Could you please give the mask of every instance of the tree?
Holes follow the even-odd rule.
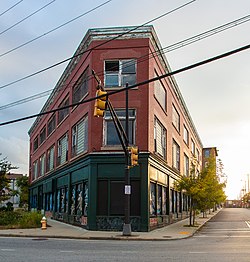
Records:
[[[22,207],[27,207],[28,203],[29,187],[29,180],[27,176],[23,176],[19,178],[17,178],[16,183],[17,187],[19,188],[18,193],[18,194],[20,197],[20,202],[19,206]]]
[[[220,204],[226,200],[226,197],[224,192],[225,182],[221,183],[220,181],[220,177],[218,175],[218,164],[219,163],[220,174],[222,172],[223,166],[221,161],[216,164],[216,163],[213,158],[209,158],[205,167],[201,172],[200,176],[201,176],[202,183],[204,188],[203,193],[200,197],[199,202],[199,209],[204,212],[209,209],[216,208],[216,206]]]
[[[214,208],[218,204],[220,204],[225,201],[226,197],[224,191],[225,183],[220,183],[216,170],[216,164],[215,159],[211,158],[207,160],[206,167],[198,174],[195,173],[195,166],[193,166],[189,175],[187,176],[182,176],[175,184],[176,189],[179,191],[185,192],[185,194],[191,198],[190,211],[190,226],[194,226],[195,222],[195,214],[197,210],[204,212],[209,209]]]
[[[13,169],[17,169],[17,167],[13,166],[12,165],[7,159],[6,157],[2,159],[0,159],[0,204],[5,201],[9,199],[13,194],[11,193],[13,193],[10,188],[9,181],[6,176],[9,171]],[[0,152],[0,156],[2,155]]]
[[[189,196],[190,200],[191,199],[189,212],[190,212],[189,220],[189,224],[190,226],[194,226],[195,222],[195,214],[197,209],[197,205],[203,190],[202,182],[197,174],[195,174],[195,166],[193,166],[191,171],[189,175],[187,176],[182,176],[180,180],[176,182],[175,183],[175,187],[177,190],[185,193],[185,195]]]

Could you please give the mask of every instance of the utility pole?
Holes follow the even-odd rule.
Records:
[[[129,154],[127,153],[125,156],[125,186],[124,190],[125,196],[125,206],[124,204],[125,210],[125,219],[123,227],[123,235],[126,236],[130,236],[131,234],[130,214],[130,203],[131,187],[130,183],[129,164]],[[126,144],[126,148],[127,152],[128,152],[129,144],[129,120],[128,101],[128,82],[126,85],[125,99],[126,109],[126,113],[125,132],[127,137]]]
[[[102,86],[99,77],[95,73],[93,69],[91,74],[93,74],[98,84],[96,95],[96,98],[94,110],[94,116],[99,117],[103,117],[106,109],[108,107],[112,117],[117,133],[125,155],[125,180],[124,195],[125,193],[124,202],[124,215],[123,236],[131,236],[131,232],[132,232],[131,228],[130,219],[130,198],[131,194],[130,175],[129,168],[138,165],[138,147],[129,147],[129,124],[128,91],[128,83],[126,83],[125,102],[126,113],[125,122],[125,132],[122,125],[109,99],[107,93]],[[131,165],[130,167],[129,162],[130,150],[131,152]]]

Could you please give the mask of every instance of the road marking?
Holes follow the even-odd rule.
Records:
[[[246,225],[247,223],[248,228],[250,228],[250,221],[245,221]]]
[[[65,250],[62,250],[59,252],[64,253],[73,253],[74,251],[67,250],[69,251]]]
[[[250,235],[246,236],[237,235],[237,236],[221,235],[222,236],[218,235],[220,236],[216,235],[208,235],[210,236],[206,235],[197,235],[192,237],[197,238],[250,238]]]
[[[16,250],[14,249],[1,249],[1,251],[5,251],[12,252]]]
[[[189,252],[189,254],[207,254],[209,252],[196,251],[192,251],[194,252]]]

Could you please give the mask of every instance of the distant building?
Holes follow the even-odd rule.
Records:
[[[93,101],[38,117],[30,129],[30,208],[44,209],[47,215],[59,220],[83,226],[91,230],[121,230],[124,222],[124,155],[113,124],[110,112],[106,110],[104,117],[93,118],[94,102]],[[148,231],[154,228],[163,226],[188,216],[189,198],[182,192],[177,192],[174,187],[174,182],[184,175],[188,175],[193,162],[198,173],[202,166],[202,143],[173,75],[169,77],[139,86],[129,90],[129,144],[140,147],[139,166],[130,168],[131,196],[130,209],[132,229],[136,231]],[[84,37],[41,112],[57,109],[95,97],[97,82],[91,75],[92,69],[96,72],[108,92],[121,89],[127,83],[131,85],[165,74],[171,71],[153,26],[125,27],[90,29]],[[125,94],[122,92],[109,97],[122,124],[125,124]]]
[[[6,177],[10,182],[9,187],[12,191],[17,190],[19,189],[16,184],[16,181],[17,179],[22,177],[23,175],[24,174],[20,174],[8,173],[6,176]],[[0,204],[3,206],[4,206],[9,202],[11,202],[12,203],[14,208],[18,208],[19,206],[20,200],[20,196],[18,195],[14,196],[11,196],[11,198]],[[5,194],[6,193],[8,194],[7,190],[5,190]]]
[[[216,168],[216,161],[218,154],[217,148],[215,147],[209,147],[207,148],[203,148],[202,153],[202,164],[203,168],[206,167],[207,164],[209,160],[214,162]],[[215,171],[216,173],[216,170]]]

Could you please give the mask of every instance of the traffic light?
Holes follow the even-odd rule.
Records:
[[[131,166],[135,166],[138,165],[138,147],[132,147],[130,148],[131,156]]]
[[[106,109],[107,97],[107,92],[101,90],[97,90],[96,95],[96,97],[98,97],[102,95],[106,95],[104,96],[96,99],[94,107],[94,116],[97,117],[95,116],[99,117],[99,116],[103,117],[105,109]]]

